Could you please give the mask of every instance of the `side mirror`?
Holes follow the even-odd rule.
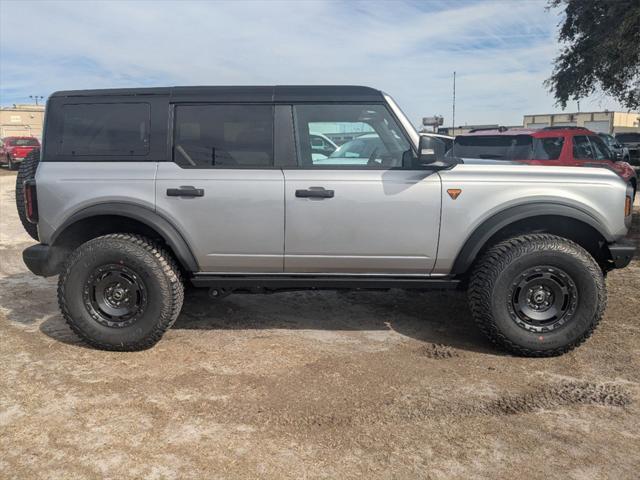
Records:
[[[453,157],[444,157],[447,149],[444,141],[436,137],[421,135],[420,137],[417,164],[418,168],[430,167],[441,168],[446,168],[452,165]]]

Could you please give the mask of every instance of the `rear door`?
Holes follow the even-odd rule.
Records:
[[[305,105],[293,106],[295,125],[298,165],[294,168],[285,168],[285,273],[381,274],[429,274],[435,262],[439,229],[441,194],[440,178],[436,172],[411,168],[412,150],[410,143],[385,105],[343,104]],[[321,158],[313,149],[311,137],[314,133],[337,139],[351,138],[332,153]]]
[[[269,104],[192,104],[173,105],[172,161],[159,163],[156,184],[156,203],[158,212],[170,220],[178,228],[193,251],[202,271],[214,273],[243,272],[260,273],[283,272],[284,220],[284,180],[282,170],[273,167],[273,106]]]

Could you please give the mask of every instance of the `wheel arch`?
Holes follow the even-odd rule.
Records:
[[[467,239],[454,262],[452,273],[459,275],[467,272],[482,252],[492,245],[511,236],[528,233],[546,233],[555,234],[570,239],[583,247],[601,264],[606,264],[608,252],[606,248],[606,243],[614,240],[602,228],[598,221],[591,215],[574,207],[562,204],[540,203],[534,203],[511,207],[501,211],[486,220],[475,229]]]
[[[195,257],[186,241],[175,227],[167,220],[152,210],[142,206],[125,203],[115,202],[95,205],[83,209],[73,214],[60,225],[50,238],[50,246],[67,250],[71,250],[90,239],[110,233],[134,233],[143,235],[162,242],[173,255],[184,272],[197,272],[199,268]]]

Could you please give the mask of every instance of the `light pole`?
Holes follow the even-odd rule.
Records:
[[[40,105],[39,104],[38,101],[44,99],[44,97],[43,96],[35,95],[31,95],[28,97],[35,101],[36,106]]]

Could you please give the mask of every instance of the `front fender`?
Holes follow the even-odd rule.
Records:
[[[460,274],[466,272],[471,265],[482,248],[492,236],[509,225],[521,220],[542,216],[556,216],[574,219],[588,225],[598,232],[605,240],[610,241],[615,240],[602,227],[598,220],[589,214],[577,208],[563,204],[549,203],[530,203],[511,207],[495,214],[476,227],[464,243],[453,264],[451,274]]]

